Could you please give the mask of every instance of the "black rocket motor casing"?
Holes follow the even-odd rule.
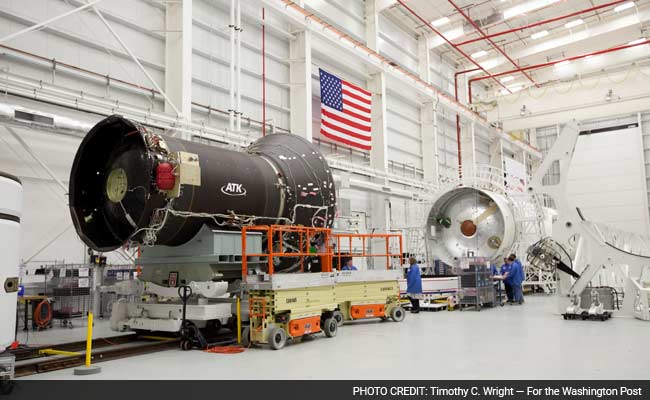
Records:
[[[69,194],[69,205],[74,225],[81,239],[91,248],[98,251],[112,251],[129,241],[143,242],[146,228],[150,228],[155,211],[171,206],[174,211],[192,213],[181,217],[168,214],[156,236],[156,245],[178,246],[192,239],[204,224],[237,227],[238,216],[256,216],[255,224],[292,223],[298,225],[331,227],[335,211],[335,188],[331,172],[324,157],[311,143],[295,135],[283,134],[272,134],[255,141],[244,153],[153,134],[141,125],[120,116],[115,115],[102,120],[89,131],[78,149],[71,171]],[[197,157],[200,170],[200,185],[182,184],[179,197],[172,198],[157,185],[156,174],[163,170],[159,165],[169,161],[169,155],[185,152]],[[216,217],[200,216],[196,214],[209,214]]]

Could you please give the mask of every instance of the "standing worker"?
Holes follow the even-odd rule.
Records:
[[[352,258],[348,258],[341,269],[343,271],[352,271],[352,270],[356,271],[357,269],[357,267],[353,265],[353,260]]]
[[[512,254],[508,257],[512,264],[513,286],[513,299],[515,304],[523,304],[524,300],[523,295],[523,283],[525,279],[525,275],[522,263],[517,258],[515,254]]]
[[[409,263],[410,265],[407,272],[407,295],[409,298],[412,305],[411,313],[419,313],[420,309],[419,302],[422,297],[422,285],[420,269],[416,259],[413,257],[409,257]]]
[[[501,274],[503,277],[503,281],[506,293],[507,301],[508,303],[512,303],[514,298],[513,293],[512,278],[513,280],[512,267],[512,263],[508,258],[504,258],[504,263],[501,267]]]

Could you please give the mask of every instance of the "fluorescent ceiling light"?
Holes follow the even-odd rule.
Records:
[[[558,2],[560,0],[532,0],[504,10],[503,15],[504,20],[506,20],[519,15],[545,7],[554,3]]]
[[[450,21],[451,20],[447,17],[444,17],[440,18],[431,22],[431,24],[435,27],[437,27],[448,24]]]
[[[464,31],[463,26],[460,26],[460,27],[452,29],[452,30],[445,32],[443,32],[443,36],[449,40],[457,39],[458,38],[464,35]]]
[[[635,40],[634,40],[628,43],[628,45],[633,45],[641,43],[647,40],[644,38],[640,38]]]
[[[514,80],[514,77],[512,76],[508,76],[501,79],[502,84],[503,83],[504,83]]]
[[[563,61],[562,61],[554,65],[556,67],[562,67],[567,65],[570,64],[571,61],[569,60],[565,60]]]
[[[481,50],[472,54],[471,53],[471,58],[477,59],[478,58],[484,57],[487,53],[485,50]]]
[[[507,89],[511,91],[513,93],[517,92],[523,89],[523,85],[517,85],[513,86],[508,86]]]
[[[577,19],[569,22],[565,24],[565,28],[570,29],[574,27],[576,27],[584,23],[585,22],[581,19]]]
[[[546,30],[545,30],[538,32],[534,33],[529,37],[534,40],[537,39],[547,36],[550,33]]]
[[[614,11],[618,13],[628,9],[634,6],[634,2],[630,1],[631,2],[624,3],[614,8]]]

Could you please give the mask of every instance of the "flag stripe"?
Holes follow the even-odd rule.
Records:
[[[363,140],[370,141],[372,137],[353,131],[354,130],[344,128],[331,121],[325,119],[321,119],[321,124],[326,127],[352,137],[357,138]]]
[[[371,141],[365,139],[361,139],[346,135],[335,130],[333,130],[326,126],[321,126],[321,130],[331,135],[343,138],[349,141],[364,145],[370,145]]]
[[[346,109],[342,111],[337,110],[322,104],[320,109],[324,109],[331,113],[365,126],[371,126],[371,120],[368,116],[360,114],[354,112],[349,109]]]
[[[370,132],[372,128],[368,125],[360,124],[355,122],[350,119],[344,118],[340,116],[330,112],[324,107],[322,109],[322,114],[330,119],[337,121],[341,123],[365,132]]]
[[[349,109],[345,109],[343,112],[345,113],[348,118],[353,118],[359,121],[356,122],[363,123],[368,123],[369,126],[371,122],[371,119],[369,115],[368,116],[357,113]],[[340,111],[336,110],[334,111],[338,112]]]
[[[336,136],[328,133],[323,130],[321,130],[321,134],[324,136],[336,141],[346,144],[353,147],[359,148],[365,150],[371,150],[371,146],[367,145],[364,145],[350,141],[341,137]]]
[[[359,93],[363,95],[364,95],[368,97],[371,97],[372,93],[356,85],[350,83],[346,81],[342,81],[342,84],[347,87],[355,91],[361,92]]]
[[[344,98],[351,98],[356,100],[362,103],[363,104],[369,105],[371,104],[371,100],[369,100],[363,97],[353,93],[347,90],[343,89],[342,91]]]
[[[367,114],[371,114],[371,110],[367,108],[361,106],[344,98],[343,103],[344,106],[349,106]]]

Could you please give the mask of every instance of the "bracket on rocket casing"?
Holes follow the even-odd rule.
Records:
[[[199,160],[199,155],[181,151],[171,153],[169,159],[175,165],[174,174],[176,178],[174,187],[171,190],[167,191],[167,198],[176,198],[180,196],[181,190],[181,185],[201,186],[201,172]]]

